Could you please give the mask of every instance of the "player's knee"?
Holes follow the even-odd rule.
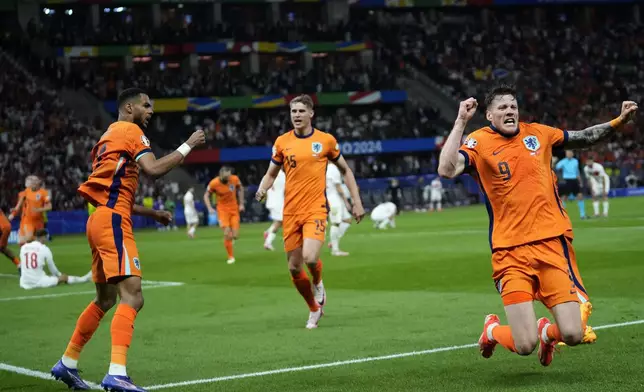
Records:
[[[116,303],[116,297],[112,298],[99,298],[95,299],[95,303],[99,308],[105,312],[109,311],[112,307],[113,308]]]
[[[515,349],[518,355],[530,355],[534,351],[537,346],[538,342],[538,338],[536,337],[527,337],[519,339],[515,339]]]
[[[560,331],[563,342],[570,346],[575,346],[581,343],[583,338],[583,332],[581,328],[562,328],[560,325]]]
[[[318,259],[317,255],[315,253],[311,252],[305,252],[303,255],[303,262],[306,264],[316,264]]]

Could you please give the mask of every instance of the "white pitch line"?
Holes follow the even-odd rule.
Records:
[[[466,345],[453,346],[417,351],[373,357],[369,357],[335,362],[278,369],[258,372],[203,379],[149,386],[144,388],[148,390],[154,390],[179,387],[201,384],[213,383],[217,382],[240,379],[267,376],[271,375],[333,367],[393,359],[431,354],[477,347],[479,344],[464,344]],[[592,328],[598,330],[612,328],[617,328],[640,324],[644,324],[644,319],[627,322],[611,324],[594,327]]]
[[[95,289],[91,291],[68,292],[66,293],[56,293],[37,295],[27,296],[23,296],[4,298],[0,298],[0,302],[4,302],[26,300],[34,299],[51,298],[63,297],[70,296],[92,294],[96,293]],[[179,282],[154,282],[146,281],[148,282],[142,286],[147,290],[157,288],[170,287],[174,287],[183,285],[185,283]]]
[[[426,350],[380,356],[376,357],[370,357],[341,361],[311,365],[278,369],[258,372],[195,380],[174,383],[154,385],[145,388],[149,390],[155,390],[210,383],[232,380],[265,376],[279,374],[324,368],[333,367],[378,361],[417,356],[464,349],[477,347],[477,343],[445,347]],[[11,365],[4,363],[0,363],[0,370],[3,370],[19,374],[47,380],[53,380],[53,378],[47,373]],[[613,328],[617,328],[634,325],[644,324],[644,319],[632,321],[604,325],[592,327],[597,330]],[[93,389],[99,389],[97,384],[87,382]]]
[[[0,363],[0,370],[4,370],[10,372],[32,377],[46,380],[55,381],[54,377],[51,374],[43,372],[15,366],[4,363]],[[93,389],[98,390],[102,390],[102,388],[97,384],[89,382],[85,382]]]

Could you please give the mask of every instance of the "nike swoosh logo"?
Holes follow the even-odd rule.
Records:
[[[495,156],[502,152],[505,148],[503,148],[499,150],[493,152],[494,157]]]

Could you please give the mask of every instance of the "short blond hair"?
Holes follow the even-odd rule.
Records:
[[[308,109],[312,110],[314,107],[314,101],[309,95],[303,94],[292,99],[289,104],[291,106],[297,103],[300,103],[307,107]]]

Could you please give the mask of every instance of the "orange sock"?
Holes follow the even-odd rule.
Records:
[[[234,257],[233,254],[233,241],[231,240],[224,239],[224,243],[228,256],[229,259]]]
[[[304,270],[300,270],[300,273],[293,273],[291,278],[298,291],[302,296],[306,302],[309,307],[310,311],[314,312],[318,310],[319,306],[314,297],[312,290],[311,283],[308,276]]]
[[[81,352],[84,346],[91,338],[98,327],[101,320],[105,314],[101,308],[92,301],[81,314],[78,319],[75,329],[63,357],[65,364],[65,366],[75,368]]]
[[[320,258],[314,266],[310,265],[307,265],[310,272],[312,276],[313,282],[315,285],[319,284],[322,279],[322,274],[323,264]]]
[[[18,257],[14,257],[12,261],[17,267],[20,267],[20,259]]]
[[[126,375],[124,374],[115,374],[112,371],[113,365],[122,366],[124,373],[127,360],[127,352],[131,343],[134,329],[134,322],[137,315],[137,310],[126,304],[119,304],[114,315],[111,326],[111,332],[112,346],[111,355],[110,374],[119,375]]]
[[[555,324],[550,324],[547,329],[547,335],[549,340],[552,341],[558,342],[562,341],[562,339],[561,334],[557,325]]]
[[[500,325],[492,329],[492,335],[494,340],[499,344],[500,344],[507,349],[512,352],[516,352],[511,330],[510,326]]]

